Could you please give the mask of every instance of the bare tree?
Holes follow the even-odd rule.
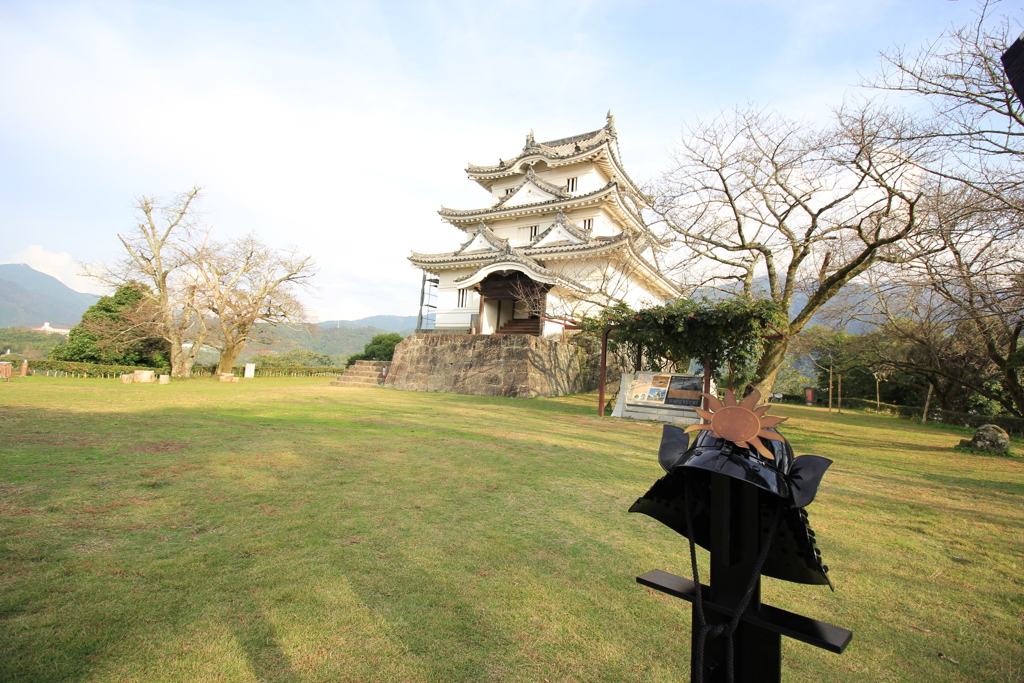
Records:
[[[254,236],[250,235],[226,244],[206,243],[192,253],[193,275],[202,310],[211,315],[209,344],[220,350],[218,373],[230,373],[239,355],[255,331],[258,323],[300,323],[306,318],[306,311],[297,295],[300,288],[307,287],[316,270],[312,257],[298,255],[296,251],[275,251]]]
[[[996,13],[998,1],[983,0],[978,4],[976,21],[969,25],[952,28],[916,52],[897,47],[882,54],[882,69],[880,75],[867,83],[868,87],[918,96],[931,111],[931,116],[900,132],[902,138],[911,137],[929,142],[942,155],[923,167],[927,172],[942,179],[965,183],[986,197],[1018,210],[1024,208],[1021,191],[1024,181],[1024,112],[1005,74],[1000,58],[1021,30],[1019,23]]]
[[[1020,294],[1021,275],[1024,269],[1024,111],[1005,75],[1000,58],[1021,28],[1008,17],[996,14],[997,2],[980,1],[975,23],[951,29],[915,53],[896,48],[882,55],[883,71],[869,86],[919,97],[931,110],[930,118],[901,132],[900,139],[926,141],[934,151],[933,158],[921,168],[936,180],[927,211],[933,216],[935,235],[943,252],[912,264],[912,268],[892,273],[888,287],[902,292],[913,291],[918,300],[930,300],[931,292],[941,298],[930,307],[929,316],[940,317],[945,324],[943,344],[959,343],[961,356],[980,359],[937,373],[997,402],[1013,414],[1024,415],[1024,379],[1020,372],[1020,338],[1024,328],[1024,308]],[[891,329],[916,328],[900,321],[915,321],[921,330],[920,316],[887,316]],[[963,375],[964,366],[984,365],[986,369]],[[921,336],[906,335],[917,346],[925,344]],[[929,297],[922,296],[918,288],[928,287]],[[992,380],[993,369],[999,377],[997,383]]]
[[[929,387],[944,410],[967,411],[974,393],[997,404],[1013,414],[1020,414],[1012,394],[1004,389],[1005,372],[1012,382],[1016,381],[1016,370],[1006,360],[1016,342],[1004,316],[990,310],[981,311],[975,306],[975,320],[943,291],[952,288],[966,294],[970,288],[950,277],[951,260],[946,253],[933,254],[928,260],[904,266],[897,271],[875,273],[861,283],[865,294],[858,319],[875,327],[865,338],[868,343],[867,365],[878,378],[887,372],[917,379],[922,388]]]
[[[1024,275],[1024,214],[996,200],[984,201],[969,197],[978,193],[974,190],[966,190],[949,197],[938,197],[934,212],[938,218],[935,233],[945,249],[941,253],[914,263],[895,280],[905,287],[927,286],[942,302],[934,307],[944,318],[955,339],[962,337],[961,346],[969,345],[974,355],[996,369],[1001,392],[992,390],[990,373],[975,373],[973,381],[962,383],[980,394],[997,401],[1014,414],[1024,415],[1024,374],[1021,367],[1021,337],[1024,332],[1024,298],[1021,286]],[[957,375],[968,365],[961,360]]]
[[[166,202],[157,198],[142,196],[135,205],[139,219],[132,231],[117,235],[127,254],[120,261],[83,266],[84,273],[112,287],[117,287],[133,282],[143,283],[152,314],[152,324],[169,345],[171,371],[174,376],[188,376],[205,338],[205,322],[196,307],[196,292],[185,276],[191,262],[185,248],[186,243],[195,238],[198,231],[193,207],[202,188],[195,187]],[[152,333],[148,325],[139,324],[140,334],[148,335]]]
[[[902,135],[908,120],[893,112],[866,104],[840,109],[829,126],[819,129],[756,110],[739,110],[687,131],[672,168],[653,191],[660,228],[681,247],[676,272],[684,284],[718,287],[732,293],[768,296],[791,314],[778,339],[768,339],[753,385],[768,396],[790,342],[847,283],[879,262],[905,263],[930,247],[918,238],[924,229],[918,207],[925,193],[918,166],[925,161],[926,143]]]

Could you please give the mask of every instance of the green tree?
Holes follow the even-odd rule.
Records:
[[[831,412],[833,405],[833,393],[835,390],[839,412],[841,412],[843,392],[843,377],[863,366],[866,350],[863,337],[843,330],[835,330],[817,325],[808,328],[790,345],[796,355],[809,358],[818,369],[823,381],[828,387],[828,405]]]
[[[685,369],[692,359],[699,364],[708,363],[714,378],[720,383],[742,389],[753,377],[768,340],[778,334],[777,327],[783,324],[785,319],[776,303],[768,299],[755,299],[747,297],[737,297],[720,301],[690,300],[680,299],[664,305],[634,311],[624,304],[605,309],[600,319],[585,320],[583,325],[594,333],[610,322],[618,326],[616,333],[609,338],[609,346],[614,352],[626,345],[633,351],[643,348],[644,360],[654,368],[660,368],[666,360],[677,368]]]
[[[85,362],[91,363],[159,367],[169,363],[170,349],[169,343],[160,335],[155,326],[146,286],[139,283],[130,283],[119,287],[112,296],[103,296],[83,314],[82,321],[71,330],[66,344],[53,348],[49,357],[54,360]]]
[[[353,365],[357,360],[391,361],[393,357],[395,346],[404,339],[401,334],[395,333],[388,333],[374,336],[361,353],[354,354],[347,359],[346,367]]]

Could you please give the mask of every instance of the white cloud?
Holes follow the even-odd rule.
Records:
[[[50,252],[40,245],[31,245],[27,248],[13,255],[10,262],[26,264],[35,270],[54,277],[75,291],[102,295],[110,293],[95,280],[79,274],[80,269],[72,255],[66,252]]]

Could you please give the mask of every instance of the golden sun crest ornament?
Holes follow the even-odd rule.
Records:
[[[789,418],[765,416],[771,405],[756,407],[762,395],[756,388],[741,401],[737,402],[734,390],[730,388],[726,390],[724,403],[715,396],[707,393],[701,394],[708,399],[708,406],[711,410],[696,408],[694,412],[709,422],[705,424],[691,425],[684,432],[699,431],[709,431],[715,436],[731,442],[738,446],[748,448],[752,447],[765,457],[774,461],[774,455],[761,440],[762,438],[780,442],[786,442],[783,437],[770,429]]]

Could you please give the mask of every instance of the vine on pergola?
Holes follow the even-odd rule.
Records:
[[[785,324],[785,318],[779,306],[773,300],[738,297],[719,301],[701,300],[677,300],[664,305],[635,311],[622,304],[604,310],[602,326],[610,324],[619,326],[608,341],[612,351],[643,349],[643,356],[651,369],[660,369],[666,360],[684,371],[692,359],[702,366],[706,362],[711,366],[712,375],[720,385],[742,388],[753,378],[766,338],[778,334],[778,328]]]

